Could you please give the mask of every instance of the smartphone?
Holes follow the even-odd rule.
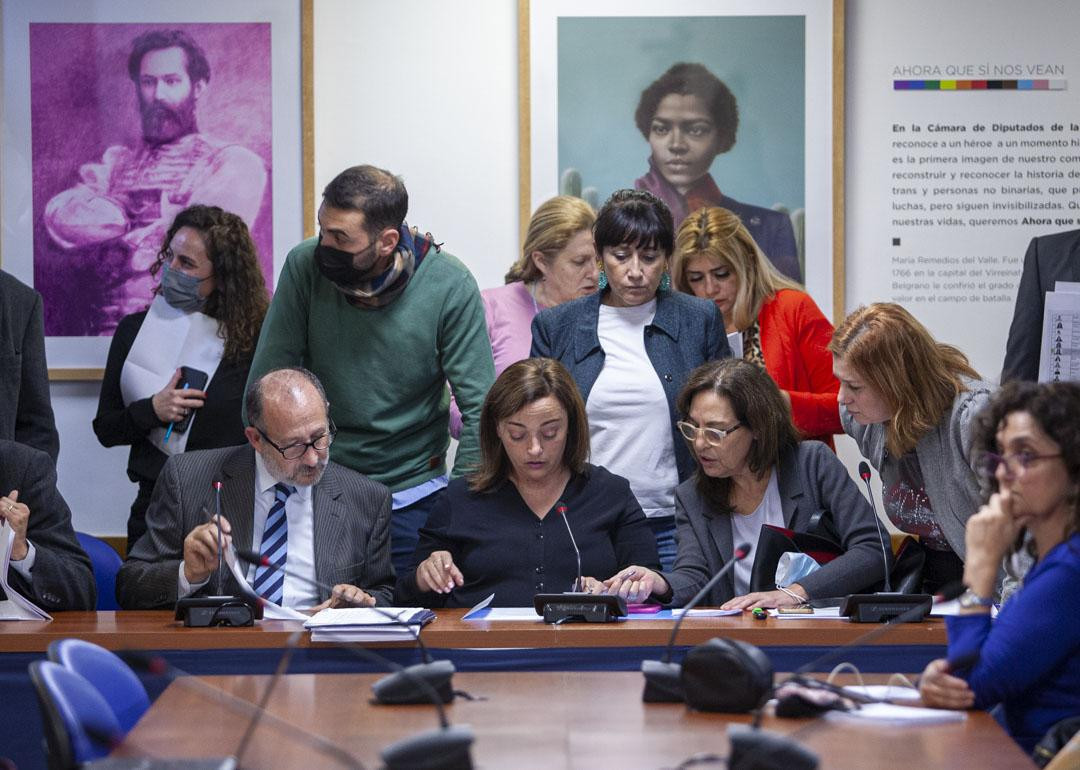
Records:
[[[179,382],[180,389],[189,389],[204,390],[208,381],[208,373],[191,367],[181,366],[180,368],[181,376]],[[173,424],[173,432],[178,434],[183,433],[188,429],[193,418],[196,410],[192,409],[182,421]]]

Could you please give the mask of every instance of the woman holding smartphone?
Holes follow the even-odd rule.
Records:
[[[146,530],[145,515],[156,480],[169,454],[188,449],[209,449],[245,443],[241,413],[243,392],[269,298],[250,232],[240,217],[216,207],[196,205],[180,212],[167,232],[160,252],[149,273],[161,278],[149,309],[122,318],[111,342],[93,429],[103,446],[131,445],[126,472],[139,487],[128,521],[128,550]],[[166,359],[178,362],[175,370],[161,372],[160,362]]]

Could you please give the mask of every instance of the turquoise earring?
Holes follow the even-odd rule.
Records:
[[[661,278],[658,288],[659,292],[667,292],[671,290],[671,278],[669,272],[664,272]]]
[[[597,285],[599,291],[605,290],[608,286],[608,282],[607,278],[606,273],[602,268],[599,272]]]

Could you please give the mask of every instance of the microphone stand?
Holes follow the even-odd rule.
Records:
[[[859,474],[865,485],[877,528],[882,549],[885,574],[884,591],[871,594],[853,594],[845,597],[839,614],[850,617],[851,622],[868,623],[890,622],[903,616],[905,622],[920,622],[928,615],[933,603],[933,597],[927,594],[907,594],[891,592],[891,572],[884,528],[877,513],[875,500],[870,483],[871,473],[870,466],[865,460],[859,464]]]
[[[645,679],[645,686],[642,697],[643,702],[684,702],[684,694],[681,682],[681,664],[670,662],[675,640],[680,627],[690,610],[697,606],[719,581],[723,577],[734,567],[735,563],[745,558],[751,550],[750,543],[742,543],[735,548],[733,558],[722,567],[683,608],[683,612],[674,624],[662,661],[643,660],[642,665],[642,672]]]
[[[577,575],[571,592],[560,593],[543,593],[534,595],[534,610],[543,617],[545,623],[560,625],[569,622],[613,622],[627,615],[626,601],[621,597],[609,594],[591,594],[584,591],[581,555],[567,517],[567,505],[561,500],[556,504],[555,511],[562,518],[576,556]]]
[[[179,599],[175,606],[175,620],[182,620],[186,627],[252,626],[256,618],[262,618],[262,605],[256,601],[239,595],[223,595],[223,537],[221,527],[221,494],[222,482],[216,478],[212,483],[215,491],[215,501],[217,524],[218,561],[215,587],[217,595],[209,596],[189,596]]]

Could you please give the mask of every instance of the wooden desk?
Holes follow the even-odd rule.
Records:
[[[470,724],[476,736],[472,756],[477,768],[670,768],[695,752],[727,753],[726,723],[749,721],[743,716],[689,712],[682,704],[642,704],[640,674],[624,672],[560,673],[460,673],[454,684],[487,701],[457,700],[447,708],[452,724]],[[820,756],[822,768],[1029,768],[1034,766],[988,714],[972,711],[965,722],[916,727],[835,725],[824,721],[765,719],[764,728],[790,734],[799,731],[798,740]],[[280,681],[267,709],[275,716],[338,744],[368,767],[379,767],[378,752],[390,743],[438,726],[432,706],[389,707],[369,705],[368,694],[374,675],[346,675],[288,675]],[[181,680],[173,682],[129,735],[118,754],[192,757],[234,754],[248,717]],[[243,765],[259,768],[333,766],[330,759],[316,756],[311,748],[265,722],[259,726]],[[201,681],[251,703],[258,701],[269,678],[264,676],[199,677]]]
[[[260,621],[250,628],[185,628],[173,620],[173,613],[164,611],[58,612],[52,622],[23,621],[0,622],[0,652],[43,652],[52,640],[78,637],[110,649],[198,650],[215,649],[261,649],[282,647],[300,624],[290,621]],[[422,630],[422,638],[429,647],[445,649],[488,648],[552,648],[661,647],[667,644],[673,623],[665,620],[645,620],[606,624],[568,624],[557,627],[540,622],[510,621],[504,622],[462,621],[463,610],[439,610],[437,619]],[[756,620],[746,613],[739,616],[687,619],[680,630],[678,645],[696,645],[718,635],[738,639],[764,647],[831,647],[852,641],[874,627],[834,620]],[[874,644],[888,646],[944,646],[947,640],[943,621],[934,618],[922,623],[897,625]],[[313,644],[306,634],[299,643],[301,647],[326,648],[334,645]],[[410,643],[392,643],[378,646],[411,647]]]
[[[194,674],[268,674],[276,668],[284,647],[300,624],[289,621],[261,621],[251,628],[185,628],[176,623],[171,612],[125,612],[58,612],[52,622],[0,621],[0,691],[4,696],[0,709],[0,755],[9,755],[23,768],[44,767],[40,762],[41,722],[27,671],[30,661],[41,658],[51,641],[76,636],[110,649],[158,650],[175,667]],[[437,658],[451,660],[459,671],[638,671],[642,660],[658,658],[671,633],[671,620],[631,621],[614,624],[570,624],[556,627],[539,622],[462,622],[463,610],[445,610],[421,634]],[[869,626],[832,620],[756,620],[748,614],[717,618],[689,618],[682,626],[678,641],[680,651],[718,635],[741,639],[762,647],[777,670],[792,670],[869,631]],[[946,636],[943,622],[936,620],[896,626],[870,647],[854,648],[842,656],[864,671],[920,673],[929,660],[945,655]],[[289,670],[296,674],[373,672],[381,669],[332,644],[312,644],[308,634],[301,636]],[[410,642],[380,645],[380,653],[405,666],[420,658]],[[147,682],[153,697],[164,687],[161,681]]]

